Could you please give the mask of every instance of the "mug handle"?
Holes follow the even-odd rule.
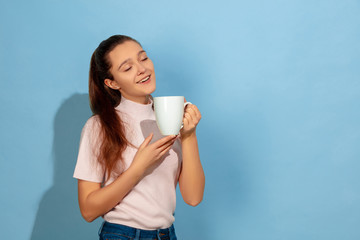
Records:
[[[190,102],[185,102],[184,105],[184,110],[185,108],[188,104],[193,104]]]
[[[184,109],[185,109],[187,105],[192,104],[191,102],[185,102],[184,105]],[[183,127],[183,122],[182,124],[180,129],[184,128]]]

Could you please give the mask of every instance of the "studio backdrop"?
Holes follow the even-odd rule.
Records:
[[[82,219],[77,203],[77,181],[71,177],[74,170],[82,127],[91,114],[88,99],[88,73],[91,54],[101,41],[115,34],[129,35],[139,41],[154,63],[158,87],[152,96],[180,95],[198,106],[203,116],[197,130],[201,159],[206,175],[206,187],[203,202],[197,207],[186,206],[178,191],[175,225],[178,238],[182,240],[220,240],[224,239],[269,240],[356,240],[360,238],[360,0],[285,1],[281,0],[168,1],[80,0],[33,0],[2,0],[0,4],[0,163],[1,175],[0,226],[2,239],[56,240],[73,239],[96,239],[101,219],[88,223]]]

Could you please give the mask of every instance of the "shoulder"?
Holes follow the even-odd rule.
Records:
[[[84,126],[84,128],[95,128],[100,126],[100,119],[98,115],[94,115],[90,117],[86,122]]]
[[[87,136],[95,134],[98,134],[100,130],[101,124],[100,126],[100,121],[99,116],[95,115],[94,115],[88,119],[85,124],[82,130],[82,136],[87,135]]]

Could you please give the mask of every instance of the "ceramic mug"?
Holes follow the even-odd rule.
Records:
[[[184,96],[165,96],[161,97],[154,97],[154,106],[156,121],[162,135],[177,135],[182,127],[182,123],[184,112],[185,106],[192,103],[188,102],[184,103]]]

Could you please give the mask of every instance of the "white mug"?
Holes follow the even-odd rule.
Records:
[[[182,127],[182,122],[184,113],[184,109],[187,105],[192,103],[188,102],[184,103],[184,96],[166,96],[164,97],[154,97],[154,106],[156,121],[162,135],[177,135]]]

